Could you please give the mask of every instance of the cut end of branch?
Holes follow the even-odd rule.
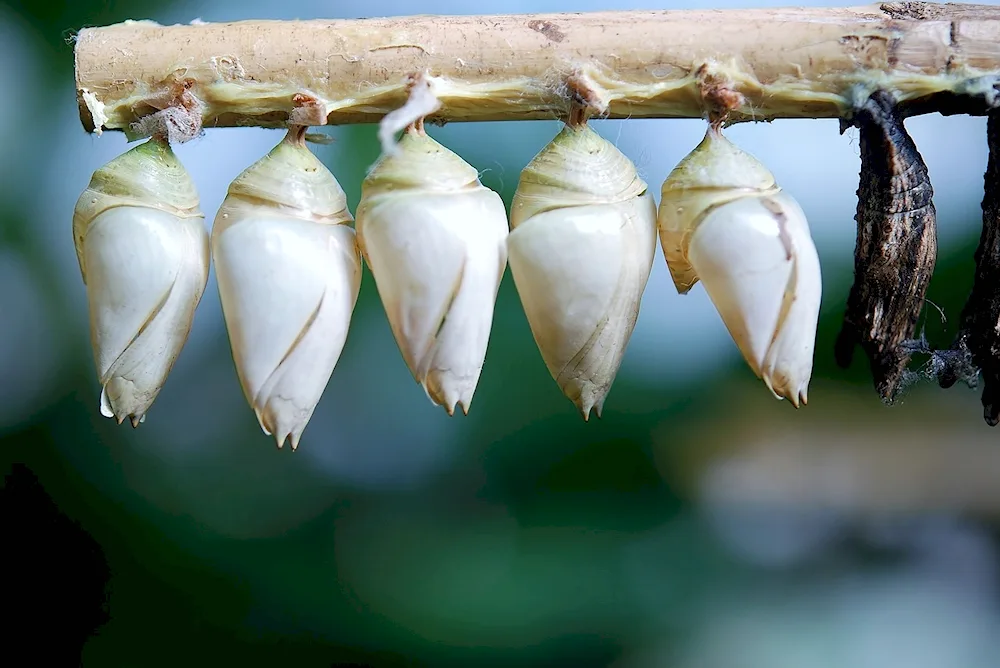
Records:
[[[93,92],[84,88],[79,90],[80,98],[81,115],[86,130],[93,133],[98,136],[102,136],[104,124],[109,120],[104,112],[105,106]]]

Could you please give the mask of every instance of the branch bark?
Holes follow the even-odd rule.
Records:
[[[351,20],[268,21],[166,26],[144,21],[81,30],[75,43],[76,81],[82,123],[89,132],[126,129],[140,118],[174,103],[182,93],[199,104],[204,126],[285,126],[302,96],[317,101],[329,124],[375,122],[406,102],[407,76],[424,72],[434,77],[442,108],[427,120],[434,122],[543,119],[565,117],[572,102],[565,83],[569,77],[585,78],[610,118],[703,117],[706,113],[702,84],[706,75],[742,94],[742,103],[730,112],[729,121],[783,118],[844,118],[876,88],[888,90],[914,113],[945,111],[957,100],[953,113],[981,113],[996,105],[1000,76],[1000,7],[902,2],[855,8],[643,11],[491,16],[428,16]]]

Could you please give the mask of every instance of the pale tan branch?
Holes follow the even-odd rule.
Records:
[[[181,87],[201,103],[204,126],[285,126],[296,105],[297,94],[317,99],[329,124],[375,122],[406,102],[408,76],[423,73],[433,77],[441,108],[428,121],[526,120],[565,117],[573,100],[565,84],[569,77],[584,78],[613,118],[702,117],[708,113],[703,95],[705,74],[726,82],[743,97],[740,106],[729,111],[729,120],[843,117],[874,88],[885,88],[920,111],[935,111],[952,98],[976,98],[995,105],[1000,74],[1000,7],[902,2],[851,8],[645,11],[493,16],[428,16],[351,20],[264,21],[168,26],[141,21],[81,30],[76,43],[76,79],[82,123],[90,131],[124,128],[161,107]]]

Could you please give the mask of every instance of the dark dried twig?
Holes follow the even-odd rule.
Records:
[[[912,340],[936,260],[936,215],[932,200],[933,191],[926,167],[914,143],[907,133],[892,95],[878,90],[870,96],[843,128],[852,124],[860,127],[861,167],[857,214],[858,232],[855,256],[855,280],[849,296],[842,329],[837,339],[835,351],[837,363],[844,368],[850,365],[855,345],[860,345],[869,359],[876,388],[884,401],[891,403],[900,387],[912,351],[903,343]]]
[[[993,427],[1000,423],[1000,110],[989,114],[987,129],[989,156],[985,178],[985,192],[982,204],[983,224],[980,242],[975,255],[976,272],[972,291],[962,312],[960,330],[950,350],[954,363],[946,368],[938,379],[941,387],[949,387],[957,381],[963,367],[970,365],[980,370],[984,383],[982,399],[985,421]]]

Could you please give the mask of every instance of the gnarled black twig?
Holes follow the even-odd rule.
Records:
[[[972,291],[962,312],[960,330],[951,348],[958,356],[958,360],[971,359],[971,364],[980,369],[984,384],[982,399],[985,422],[994,427],[1000,422],[1000,110],[989,114],[987,129],[989,156],[985,179],[985,192],[982,204],[983,224],[980,242],[975,255],[976,272]],[[938,380],[942,387],[950,387],[958,379],[956,371],[948,367]]]
[[[925,164],[905,128],[892,96],[884,91],[876,91],[856,110],[850,124],[860,127],[861,165],[857,215],[858,231],[855,255],[855,280],[848,299],[843,326],[835,346],[836,363],[845,368],[850,365],[855,345],[860,344],[869,359],[876,389],[884,401],[891,402],[900,386],[910,355],[903,342],[912,339],[935,263],[937,250],[936,215],[932,200],[933,191]]]

